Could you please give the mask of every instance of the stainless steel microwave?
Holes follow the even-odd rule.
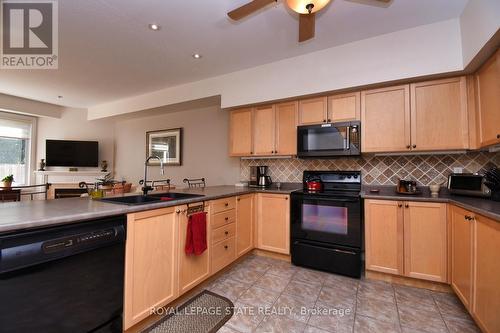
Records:
[[[465,173],[459,174],[453,173],[448,176],[448,188],[450,193],[464,195],[474,196],[487,197],[491,196],[491,190],[484,184],[485,180],[483,176],[476,174]]]
[[[317,125],[299,126],[297,130],[297,156],[300,158],[314,158],[342,156],[353,156],[360,155],[361,151],[361,123],[358,121],[348,122],[328,123]]]

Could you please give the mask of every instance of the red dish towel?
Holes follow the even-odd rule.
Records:
[[[206,230],[206,212],[201,212],[189,216],[187,228],[186,240],[185,249],[185,253],[189,255],[193,254],[196,255],[200,255],[207,249]]]

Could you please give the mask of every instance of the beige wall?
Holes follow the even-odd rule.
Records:
[[[114,154],[114,121],[110,119],[91,121],[87,120],[86,109],[68,108],[64,108],[60,119],[48,118],[42,117],[38,119],[37,132],[36,165],[38,169],[38,163],[41,158],[45,158],[45,139],[75,140],[90,140],[99,142],[99,161],[107,160],[109,165],[109,170],[112,170]],[[85,170],[90,168],[81,168]]]
[[[178,112],[169,112],[167,108],[156,109],[153,116],[120,120],[115,123],[115,140],[116,144],[115,157],[115,177],[119,180],[123,177],[135,184],[143,178],[144,168],[144,162],[146,155],[146,131],[158,130],[183,127],[183,147],[182,166],[165,166],[165,175],[161,176],[159,167],[149,167],[149,179],[163,179],[170,178],[174,184],[183,185],[182,179],[206,177],[207,185],[216,185],[233,184],[239,180],[239,158],[228,158],[228,113],[221,110],[219,106],[205,106]]]

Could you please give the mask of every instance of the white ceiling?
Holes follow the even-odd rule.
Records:
[[[316,39],[298,44],[298,17],[286,9],[282,0],[239,22],[231,22],[225,13],[247,2],[243,0],[63,0],[59,2],[59,70],[0,70],[0,92],[66,106],[86,107],[247,68],[387,33],[458,17],[469,0],[394,0],[388,8],[373,5],[369,0],[335,0],[317,16]],[[147,26],[153,22],[160,24],[161,30],[153,33]],[[202,60],[194,60],[191,55],[197,52],[203,55]]]

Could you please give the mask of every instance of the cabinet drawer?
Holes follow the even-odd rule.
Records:
[[[212,206],[212,213],[215,214],[235,208],[236,202],[235,197],[229,197],[227,198],[220,199],[218,200],[212,201],[211,208]]]
[[[233,262],[236,258],[236,254],[235,237],[230,238],[222,241],[214,245],[212,251],[212,257],[211,261],[212,265],[212,274],[218,271]]]
[[[212,231],[212,243],[214,244],[227,239],[235,236],[235,233],[236,227],[235,223],[231,223],[218,228],[217,228]]]
[[[231,209],[233,210],[230,210],[213,215],[211,223],[212,229],[218,228],[224,225],[235,222],[236,213],[235,209]]]

